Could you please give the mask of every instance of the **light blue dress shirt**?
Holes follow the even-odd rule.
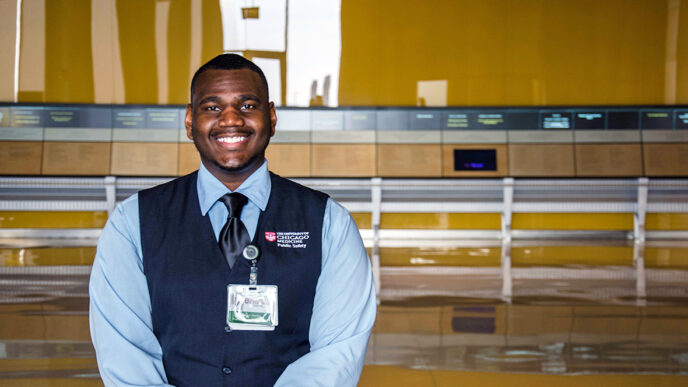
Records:
[[[368,339],[375,319],[376,301],[370,261],[355,223],[346,210],[332,199],[328,199],[324,215],[322,235],[322,269],[317,283],[309,334],[311,351],[288,366],[277,381],[275,386],[355,386],[362,370]],[[90,305],[90,329],[101,376],[106,386],[168,386],[162,360],[162,350],[153,332],[150,299],[146,280],[143,270],[137,195],[133,195],[121,203],[111,215],[100,237],[89,283]],[[271,186],[266,162],[236,189],[250,199],[242,211],[241,218],[251,236],[255,235],[259,214],[267,207]],[[208,213],[216,239],[228,216],[227,208],[217,200],[230,191],[201,164],[198,174],[197,190],[202,214]]]

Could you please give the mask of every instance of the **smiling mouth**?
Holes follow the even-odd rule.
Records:
[[[219,142],[227,144],[233,144],[238,143],[243,141],[248,137],[244,136],[231,136],[227,137],[218,137],[216,140]]]

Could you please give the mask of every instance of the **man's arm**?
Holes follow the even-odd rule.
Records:
[[[276,383],[277,386],[355,386],[359,379],[363,366],[367,344],[376,315],[376,297],[370,261],[355,223],[346,210],[334,201],[328,200],[323,226],[323,261],[321,274],[317,284],[309,335],[311,351],[287,367]]]
[[[138,220],[138,202],[135,195],[122,203],[111,215],[100,237],[89,284],[90,306],[89,312],[91,337],[96,351],[100,374],[106,386],[168,386],[162,361],[162,350],[152,330],[151,308],[147,282],[143,272],[140,244],[140,236]]]

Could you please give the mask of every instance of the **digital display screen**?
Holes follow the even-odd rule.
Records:
[[[0,127],[9,127],[10,125],[10,109],[8,108],[0,108]]]
[[[445,128],[450,129],[459,129],[468,128],[469,124],[469,113],[465,112],[444,112],[445,121],[444,119]]]
[[[365,110],[354,110],[350,111],[346,111],[344,115],[344,120],[345,130],[374,130],[376,127],[376,115],[375,111]]]
[[[146,126],[147,128],[164,129],[179,129],[183,126],[180,117],[179,109],[168,108],[170,109],[146,109],[147,117]]]
[[[681,129],[688,129],[688,111],[677,111],[676,114],[675,125],[676,123],[676,128]]]
[[[412,111],[410,115],[410,129],[415,130],[421,130],[425,129],[432,130],[437,130],[441,128],[441,111]]]
[[[638,111],[609,111],[608,114],[608,129],[639,129],[638,115]]]
[[[475,124],[471,125],[477,129],[501,129],[505,128],[505,119],[503,113],[489,112],[485,112],[483,113],[478,113],[475,118]]]
[[[544,129],[568,129],[572,128],[571,121],[571,113],[565,112],[554,112],[550,113],[542,113],[541,117],[542,127]]]
[[[377,117],[376,126],[378,130],[408,130],[409,126],[408,111],[392,110],[377,110]]]
[[[146,117],[145,110],[132,108],[133,109],[128,109],[113,109],[113,128],[131,128],[142,129],[146,127]]]
[[[605,129],[605,114],[602,112],[576,112],[574,116],[574,124],[576,129]]]
[[[520,129],[535,130],[539,128],[538,119],[538,113],[534,112],[515,112],[511,113],[507,113],[507,127],[510,129]]]
[[[39,108],[20,108],[12,108],[12,112],[11,127],[43,127],[44,120],[43,109]]]
[[[646,111],[642,113],[641,129],[671,129],[673,126],[673,119],[672,115],[670,111]]]
[[[454,149],[454,171],[497,171],[496,149]]]

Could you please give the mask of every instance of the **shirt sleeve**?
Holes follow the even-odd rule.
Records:
[[[376,297],[370,261],[355,223],[347,211],[342,206],[330,199],[327,204],[323,225],[323,260],[321,274],[317,283],[309,334],[311,351],[288,366],[274,386],[356,386],[363,367],[368,340],[375,320],[376,310]]]
[[[136,194],[119,205],[111,215],[100,237],[89,283],[90,306],[89,311],[91,337],[96,351],[98,366],[102,380],[106,386],[168,386],[162,360],[162,350],[152,329],[151,305],[146,279],[143,272],[138,216],[138,202]]]

